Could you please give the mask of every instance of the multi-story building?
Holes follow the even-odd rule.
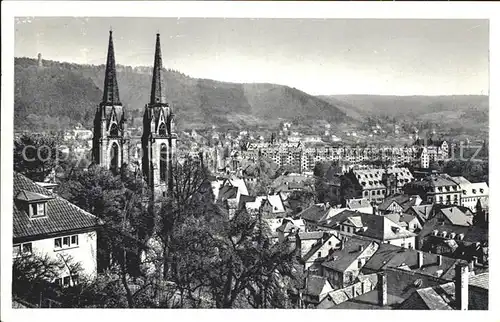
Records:
[[[354,185],[353,190],[354,195],[351,197],[358,198],[365,198],[371,201],[380,202],[388,195],[401,192],[404,185],[414,180],[414,179],[410,171],[406,168],[391,167],[393,168],[381,169],[365,169],[359,170],[353,169],[344,175],[346,179],[350,181]],[[344,185],[347,183],[344,179]]]
[[[461,176],[459,177],[452,177],[454,181],[455,181],[460,185],[461,191],[460,205],[469,208],[472,212],[476,212],[476,207],[479,200],[486,201],[489,197],[489,188],[486,182],[472,183],[463,177]]]
[[[434,174],[410,183],[404,186],[404,193],[413,195],[417,194],[427,203],[434,203],[450,205],[452,204],[456,205],[460,205],[460,200],[462,191],[458,182],[448,175],[444,174],[440,174],[438,175]]]

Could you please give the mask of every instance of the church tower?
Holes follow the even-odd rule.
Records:
[[[94,131],[92,153],[92,158],[94,163],[112,171],[117,174],[123,165],[128,163],[128,138],[126,138],[126,119],[122,103],[120,102],[118,86],[112,35],[112,30],[109,33],[109,41],[104,83],[103,98],[96,111],[94,122]]]
[[[172,109],[167,102],[165,88],[162,76],[162,63],[160,39],[160,35],[157,33],[154,61],[150,102],[146,104],[143,119],[142,152],[143,150],[142,164],[144,176],[155,197],[164,196],[173,189],[173,185],[172,168],[175,163],[176,143],[177,137],[174,131],[174,125],[173,121],[174,115]]]

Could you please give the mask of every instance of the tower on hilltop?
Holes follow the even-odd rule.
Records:
[[[40,53],[38,53],[37,58],[38,58],[37,63],[38,68],[42,68],[43,67],[42,54]]]
[[[94,122],[94,131],[92,153],[92,158],[94,163],[112,171],[116,173],[120,170],[123,165],[128,163],[128,138],[126,138],[126,119],[122,103],[120,102],[115,61],[112,31],[109,31],[109,37],[108,52],[105,72],[103,96],[102,100],[96,110]]]
[[[173,189],[173,177],[172,173],[175,162],[176,146],[177,136],[174,131],[174,124],[173,120],[174,116],[172,109],[167,102],[166,95],[165,86],[162,75],[162,61],[160,39],[160,34],[157,34],[155,51],[150,100],[145,106],[143,121],[142,148],[143,153],[142,160],[143,174],[146,179],[149,186],[155,197],[164,196]]]

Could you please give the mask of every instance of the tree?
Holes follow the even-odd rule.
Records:
[[[158,213],[158,218],[159,224],[155,235],[162,241],[164,266],[163,269],[163,277],[167,278],[170,270],[175,269],[172,257],[172,237],[175,229],[179,225],[187,218],[191,216],[198,217],[210,209],[206,208],[212,206],[213,195],[210,194],[207,188],[207,183],[208,170],[201,165],[198,161],[188,158],[181,164],[175,164],[172,170],[173,189],[161,203]]]
[[[61,303],[65,297],[64,290],[58,285],[51,283],[59,276],[61,271],[66,271],[70,278],[77,276],[81,276],[82,270],[80,263],[75,263],[71,257],[66,255],[61,255],[56,259],[50,257],[46,254],[35,254],[24,254],[13,259],[12,270],[12,292],[13,296],[21,299],[38,306],[45,306],[45,299]],[[78,283],[74,279],[72,285]]]
[[[294,250],[284,243],[273,244],[268,237],[269,230],[266,224],[261,220],[261,216],[253,216],[244,211],[239,211],[229,220],[224,216],[215,216],[208,222],[204,222],[196,234],[182,234],[186,236],[204,236],[196,242],[183,242],[177,245],[181,250],[186,252],[183,258],[190,258],[189,262],[184,263],[189,267],[193,265],[195,269],[186,270],[194,272],[190,277],[192,284],[204,290],[205,296],[210,297],[213,305],[218,308],[253,307],[285,307],[289,306],[288,292],[290,284],[287,279],[296,280],[296,260]],[[194,251],[198,256],[186,256]]]
[[[44,181],[51,172],[54,171],[60,160],[65,159],[59,149],[59,144],[58,140],[48,136],[42,135],[30,135],[24,134],[14,141],[14,169],[15,171],[23,174],[34,181]]]

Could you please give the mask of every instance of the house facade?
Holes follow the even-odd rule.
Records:
[[[91,277],[95,276],[97,272],[97,242],[98,228],[100,224],[98,218],[72,204],[68,201],[54,194],[50,191],[38,185],[20,173],[14,173],[14,198],[13,221],[13,259],[18,258],[23,255],[35,254],[43,256],[47,255],[54,260],[70,260],[70,263],[79,263],[82,269],[81,274]],[[60,270],[57,280],[51,281],[65,286],[70,286],[78,283],[79,276],[74,276],[66,267]]]

